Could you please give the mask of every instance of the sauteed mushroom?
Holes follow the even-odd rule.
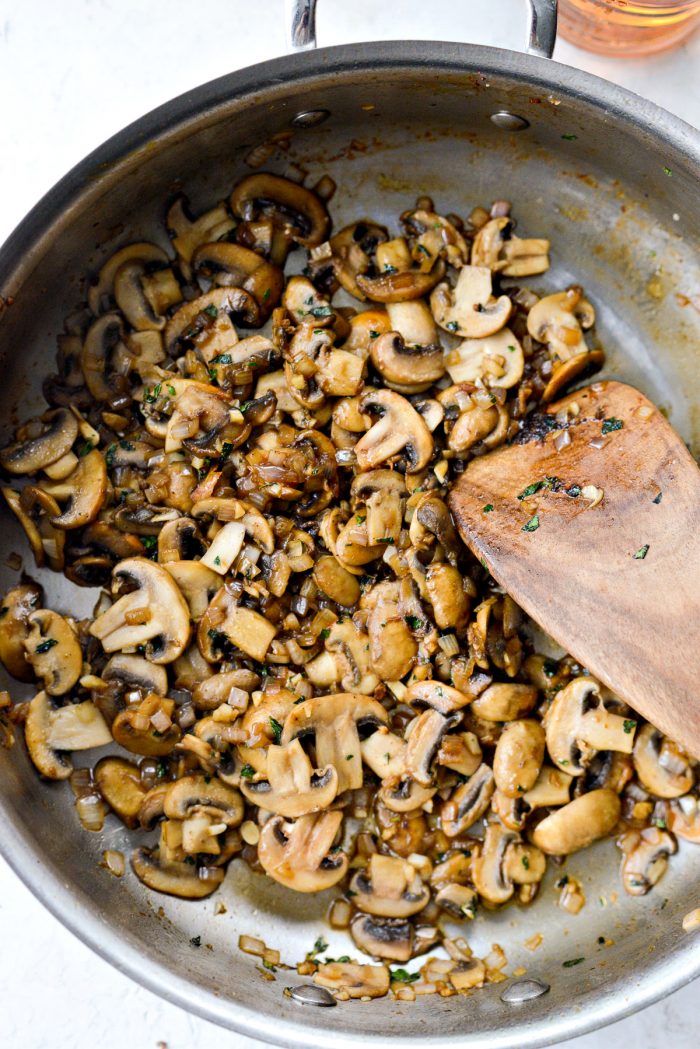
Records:
[[[299,892],[317,892],[335,885],[345,874],[348,864],[347,854],[334,848],[334,841],[342,823],[342,812],[334,810],[321,813],[304,815],[292,823],[279,816],[274,816],[263,825],[258,846],[258,857],[267,874],[280,883]]]

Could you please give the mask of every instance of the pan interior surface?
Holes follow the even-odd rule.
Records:
[[[43,408],[40,380],[54,368],[55,341],[65,317],[84,301],[84,278],[118,247],[138,238],[169,246],[163,219],[167,200],[184,190],[195,213],[227,197],[236,179],[251,170],[245,159],[282,130],[291,133],[283,151],[271,147],[264,167],[282,173],[290,162],[307,171],[309,185],[327,172],[339,187],[330,207],[336,229],[361,215],[397,228],[397,217],[422,193],[433,197],[438,211],[466,215],[474,205],[510,199],[520,235],[551,239],[552,269],[524,283],[538,291],[555,291],[580,282],[598,311],[597,334],[608,358],[603,375],[631,381],[662,406],[690,447],[700,450],[700,372],[692,363],[700,335],[700,298],[695,280],[698,242],[697,143],[680,122],[663,138],[657,109],[611,86],[542,60],[456,45],[382,45],[354,49],[340,48],[281,60],[219,81],[150,115],[89,158],[41,203],[0,254],[0,314],[4,438],[18,421]],[[619,853],[610,841],[570,858],[562,869],[580,880],[588,902],[578,917],[559,910],[551,872],[535,905],[485,915],[460,930],[480,957],[498,942],[507,953],[509,974],[520,966],[552,986],[547,995],[515,1007],[501,1002],[502,983],[464,997],[346,1003],[332,1010],[302,1008],[283,996],[283,987],[304,982],[293,972],[277,971],[275,982],[264,980],[236,944],[241,933],[259,936],[294,964],[323,936],[331,956],[355,952],[344,934],[331,933],[324,919],[332,894],[301,898],[233,861],[221,890],[209,900],[192,904],[149,893],[130,872],[118,880],[98,865],[104,848],[130,852],[137,839],[110,815],[100,835],[81,830],[67,784],[41,784],[19,743],[0,761],[0,808],[5,828],[3,849],[20,876],[65,923],[112,962],[161,994],[217,1022],[281,1046],[382,1045],[398,1040],[429,1045],[541,1046],[620,1017],[698,975],[700,958],[681,929],[682,916],[700,903],[692,846],[682,846],[661,883],[641,900],[625,897],[618,875]],[[79,590],[51,572],[36,570],[20,530],[4,510],[1,587],[15,584],[19,576],[3,563],[11,551],[21,552],[27,571],[45,587],[49,608],[89,615],[97,591]],[[519,132],[499,129],[490,117],[505,110],[530,124]],[[314,127],[293,128],[295,115],[322,110],[330,115]],[[14,699],[23,698],[23,685],[6,681]],[[539,933],[543,941],[535,951],[524,945]]]

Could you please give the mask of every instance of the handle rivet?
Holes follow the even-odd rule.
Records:
[[[285,989],[286,995],[302,1005],[309,1005],[325,1007],[331,1007],[337,1004],[336,998],[327,989],[312,985],[301,985]]]
[[[490,119],[494,125],[503,130],[516,131],[520,131],[525,129],[530,126],[529,121],[523,117],[508,111],[499,111],[491,115]]]
[[[312,110],[299,112],[292,118],[290,122],[294,127],[303,128],[308,128],[318,126],[330,117],[330,111],[323,109]]]
[[[534,978],[518,980],[510,984],[505,989],[500,996],[502,1001],[509,1004],[520,1004],[537,998],[547,993],[550,989],[550,985],[542,980]]]

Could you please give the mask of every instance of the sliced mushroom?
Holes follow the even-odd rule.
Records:
[[[239,287],[253,296],[260,310],[259,323],[263,324],[279,301],[283,290],[284,280],[281,269],[266,260],[256,253],[240,245],[227,242],[215,242],[202,245],[195,251],[192,261],[193,268],[219,285],[227,287]]]
[[[566,291],[547,296],[539,300],[529,311],[527,321],[528,331],[532,338],[547,344],[553,360],[565,362],[571,358],[588,352],[582,329],[589,329],[595,321],[595,311],[589,302],[584,298],[581,287],[571,287]]]
[[[176,583],[179,590],[185,599],[189,608],[191,618],[196,621],[203,616],[221,585],[221,576],[199,561],[182,560],[169,562],[163,566]]]
[[[567,855],[589,846],[595,841],[610,834],[614,829],[620,817],[621,805],[619,797],[615,792],[608,789],[599,789],[583,795],[570,802],[549,815],[539,823],[532,833],[532,839],[535,845],[548,855]]]
[[[408,961],[413,955],[415,932],[412,922],[399,918],[382,918],[367,914],[356,914],[351,923],[350,930],[353,941],[359,949],[372,957],[400,962]]]
[[[332,556],[323,556],[315,563],[313,571],[313,579],[320,590],[329,598],[344,607],[353,607],[360,599],[360,587],[355,577]]]
[[[220,886],[220,879],[200,877],[196,866],[183,862],[165,860],[160,857],[158,849],[150,849],[141,847],[134,851],[131,859],[132,867],[139,880],[149,888],[162,893],[185,899],[203,899],[211,895]]]
[[[164,667],[157,665],[141,656],[120,653],[111,657],[105,666],[101,676],[106,681],[120,681],[126,689],[139,689],[145,692],[150,692],[160,696],[165,696],[168,688],[168,682],[167,673]]]
[[[25,740],[30,757],[40,774],[50,779],[66,779],[72,772],[72,763],[60,752],[90,749],[103,746],[112,741],[112,736],[102,716],[90,700],[78,704],[54,708],[45,692],[39,692],[29,703],[25,726]]]
[[[124,584],[135,588],[117,599],[112,606],[94,620],[90,627],[90,634],[100,640],[105,651],[109,653],[144,645],[146,657],[153,662],[163,664],[172,662],[185,651],[190,635],[189,609],[174,581],[164,568],[144,558],[131,558],[119,563],[113,574],[113,591]]]
[[[352,999],[361,999],[382,997],[388,993],[390,984],[390,971],[385,965],[361,965],[350,963],[333,962],[320,965],[313,977],[315,983],[319,986],[342,993]]]
[[[581,775],[596,750],[610,750],[628,754],[632,752],[636,722],[612,713],[605,708],[597,683],[590,678],[580,677],[574,679],[556,695],[544,718],[548,753],[555,764],[564,772],[574,775]]]
[[[200,244],[219,240],[224,238],[236,228],[223,202],[194,219],[189,214],[187,198],[180,194],[172,203],[167,214],[167,224],[168,232],[181,263],[186,279],[190,277],[189,263],[195,250]]]
[[[405,741],[381,725],[375,732],[361,742],[362,761],[381,779],[391,782],[404,774],[406,749],[407,745]]]
[[[5,487],[0,489],[10,509],[14,513],[24,530],[30,545],[37,567],[43,567],[46,562],[53,571],[62,571],[65,566],[65,532],[54,527],[51,521],[60,515],[60,508],[57,502],[39,487],[34,485],[26,485],[20,493]]]
[[[507,796],[513,798],[521,796],[533,787],[537,781],[544,759],[545,745],[545,733],[539,722],[531,719],[523,719],[506,724],[497,743],[493,763],[494,778],[497,788]]]
[[[456,883],[448,883],[435,894],[435,903],[452,918],[462,921],[466,918],[474,919],[478,900],[478,894],[470,887]]]
[[[325,642],[326,651],[305,665],[305,669],[309,681],[318,688],[329,688],[339,682],[343,688],[365,695],[370,695],[379,683],[378,675],[371,668],[368,636],[357,628],[351,619],[334,623]]]
[[[490,721],[503,722],[516,720],[528,714],[534,706],[537,700],[537,691],[533,686],[514,683],[496,683],[488,686],[474,701],[471,708],[478,717]]]
[[[94,774],[96,784],[102,796],[110,807],[128,827],[133,828],[139,825],[139,816],[147,791],[143,784],[138,766],[124,758],[108,757],[100,760],[95,767]]]
[[[306,247],[315,247],[325,241],[330,225],[330,218],[323,202],[314,192],[288,179],[268,173],[256,173],[246,177],[237,184],[230,198],[231,209],[234,214],[247,220],[271,213],[295,242]]]
[[[263,661],[277,632],[276,626],[258,612],[238,604],[236,597],[222,586],[212,600],[205,614],[200,620],[197,637],[200,650],[205,659],[211,662],[218,662],[237,648],[253,659]]]
[[[349,294],[362,301],[367,297],[357,284],[358,275],[366,273],[370,266],[370,258],[379,244],[387,240],[387,232],[385,228],[370,221],[360,221],[345,227],[332,237],[330,241],[334,274],[340,284]],[[380,330],[377,326],[374,330]]]
[[[0,466],[13,475],[20,475],[36,473],[61,459],[69,453],[78,435],[78,422],[68,408],[59,408],[45,413],[41,420],[42,432],[38,435],[8,445],[0,451]]]
[[[33,669],[27,659],[24,644],[29,635],[30,628],[29,617],[42,601],[42,591],[38,584],[29,581],[11,589],[5,594],[0,611],[0,658],[7,671],[19,681],[30,682],[34,680]]]
[[[359,730],[366,734],[387,722],[387,714],[380,702],[363,695],[348,693],[342,693],[305,700],[295,705],[285,721],[281,739],[283,746],[297,738],[314,735],[316,759],[319,770],[331,765],[338,771],[337,793],[362,786],[362,763]]]
[[[117,714],[112,723],[111,730],[114,740],[130,752],[146,756],[157,757],[170,754],[182,736],[179,726],[173,722],[174,700],[148,693],[140,703],[131,706]]]
[[[437,259],[429,272],[423,272],[419,268],[399,269],[391,266],[373,278],[363,274],[357,274],[355,282],[363,297],[375,302],[390,303],[401,303],[421,299],[428,295],[443,278],[445,273],[445,265],[443,259]]]
[[[448,837],[455,837],[463,833],[486,813],[495,789],[493,772],[486,764],[482,764],[467,781],[456,788],[448,800],[444,802],[441,808],[442,829]]]
[[[440,681],[432,680],[425,680],[412,683],[409,687],[404,698],[408,704],[422,706],[428,706],[444,715],[448,715],[460,710],[472,702],[474,698]]]
[[[487,387],[511,388],[521,381],[524,369],[524,357],[521,344],[510,329],[506,327],[489,336],[480,338],[470,338],[449,354],[447,360],[447,368],[453,383],[480,383]]]
[[[522,239],[512,234],[513,223],[509,216],[494,217],[483,225],[474,239],[472,247],[471,261],[473,265],[487,266],[494,271],[510,277],[520,277],[538,275],[547,271],[549,267],[549,253],[550,242],[545,239]]]
[[[677,852],[677,844],[674,838],[665,830],[655,827],[648,827],[638,833],[632,831],[633,841],[624,842],[625,855],[622,865],[622,878],[625,891],[631,896],[642,896],[658,883],[667,869],[669,856]]]
[[[423,712],[411,725],[405,756],[405,770],[418,783],[424,786],[430,785],[432,781],[432,766],[445,736],[459,719],[454,717],[446,718],[436,710],[430,709]]]
[[[410,474],[418,472],[428,464],[433,452],[433,439],[424,421],[406,399],[390,390],[368,392],[360,399],[360,412],[381,416],[355,446],[355,453],[361,470],[373,469],[402,452],[407,462],[406,472]]]
[[[292,819],[327,808],[335,798],[338,788],[338,774],[332,765],[314,770],[298,739],[284,746],[271,746],[266,749],[266,773],[248,780],[242,779],[240,785],[241,792],[247,800],[265,810]]]
[[[688,755],[670,739],[664,736],[650,724],[645,724],[638,734],[632,751],[635,770],[643,786],[654,795],[661,798],[677,798],[689,792],[695,781],[694,772]]]
[[[119,355],[122,354],[131,359],[125,344],[125,333],[121,315],[115,311],[104,315],[95,320],[86,333],[80,356],[80,362],[84,380],[89,392],[96,401],[109,403],[125,395],[128,389],[124,379],[119,373],[116,364]]]
[[[430,803],[436,792],[437,788],[433,786],[428,788],[420,785],[411,777],[402,775],[396,782],[389,782],[380,789],[379,798],[383,805],[392,812],[403,813],[414,813]]]
[[[261,831],[258,847],[258,857],[262,866],[268,875],[280,883],[299,892],[320,892],[338,883],[345,875],[348,865],[347,855],[341,850],[334,847],[334,842],[341,827],[343,816],[341,811],[335,810],[301,816],[294,822],[287,821],[281,816],[274,816],[265,823]]]
[[[542,807],[555,807],[567,804],[570,799],[570,792],[573,781],[573,776],[547,765],[543,765],[535,784],[522,796],[522,800],[527,807],[529,811]]]
[[[351,889],[354,894],[352,903],[362,911],[374,915],[391,918],[405,918],[417,913],[425,907],[430,898],[430,893],[414,867],[406,860],[396,857],[375,853],[370,858],[367,868],[358,870],[351,879]]]
[[[132,259],[123,263],[114,274],[113,291],[115,301],[131,326],[138,331],[162,331],[167,323],[163,313],[182,300],[182,292],[171,269],[167,268],[149,273],[146,265],[142,260]]]
[[[168,266],[169,260],[164,250],[155,244],[144,242],[138,242],[126,246],[116,251],[101,268],[96,283],[88,290],[88,301],[92,313],[97,316],[103,312],[114,295],[114,283],[116,274],[123,265],[130,262],[138,262],[145,266],[158,267]]]
[[[486,829],[483,846],[473,863],[473,874],[474,884],[483,902],[492,907],[505,903],[513,894],[515,885],[536,886],[545,874],[546,860],[539,848],[521,843],[518,835],[505,829],[499,823],[489,823]]]
[[[30,629],[24,643],[27,661],[32,665],[35,675],[42,680],[44,689],[49,696],[60,696],[71,690],[81,675],[83,663],[82,652],[75,632],[64,617],[55,612],[43,609],[32,612],[28,618]]]
[[[505,326],[512,312],[512,304],[508,296],[503,295],[494,301],[492,297],[492,275],[488,268],[468,265],[460,270],[455,288],[451,289],[447,283],[439,284],[432,293],[430,303],[434,318],[439,326],[450,333],[466,338],[482,339],[495,334]]]
[[[453,629],[457,631],[463,630],[466,625],[469,612],[469,600],[465,591],[462,574],[455,566],[438,562],[428,566],[425,575],[425,585],[429,601],[431,603],[436,626],[441,630]]]
[[[106,465],[100,450],[94,449],[78,461],[74,471],[62,481],[51,483],[45,482],[42,486],[43,490],[60,502],[65,501],[64,509],[59,515],[51,518],[51,523],[57,528],[71,530],[82,527],[96,518],[104,502],[108,485]]]
[[[165,794],[163,806],[165,816],[169,819],[186,820],[197,814],[204,814],[213,816],[217,823],[223,823],[229,828],[238,826],[242,821],[244,813],[243,801],[239,792],[216,777],[211,777],[200,774],[191,774],[181,777],[169,785]]]
[[[381,335],[371,343],[370,354],[373,365],[382,376],[387,386],[401,393],[412,394],[426,390],[445,373],[445,360],[442,348],[438,343],[418,344],[408,345],[400,332],[392,331],[387,334]]]

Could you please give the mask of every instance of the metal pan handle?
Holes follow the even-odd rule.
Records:
[[[557,0],[527,0],[529,15],[529,40],[527,49],[528,53],[551,59],[556,39],[557,23]],[[314,49],[317,45],[315,20],[317,0],[285,0],[285,15],[288,40],[292,51],[302,51]]]

